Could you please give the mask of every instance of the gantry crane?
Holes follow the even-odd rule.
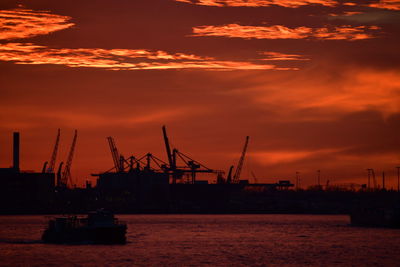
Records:
[[[66,163],[65,167],[60,180],[60,184],[58,186],[66,188],[68,184],[68,181],[71,185],[72,183],[71,175],[70,171],[75,148],[76,144],[77,136],[77,130],[75,130],[74,136],[69,153]]]
[[[239,161],[234,175],[232,181],[232,183],[239,183],[240,179],[240,176],[244,161],[246,152],[248,146],[249,140],[249,136],[246,136],[246,138],[243,150]]]
[[[175,149],[173,154],[172,152],[171,154],[171,149],[169,141],[166,130],[166,125],[162,126],[163,136],[166,150],[169,166],[169,168],[172,172],[172,183],[175,184],[178,177],[177,178],[176,171],[176,158]]]
[[[120,154],[119,153],[114,140],[111,136],[107,137],[107,138],[112,156],[114,163],[114,167],[116,172],[123,172],[124,170],[124,157]]]
[[[228,184],[232,182],[232,173],[234,166],[233,164],[232,166],[230,166],[227,176],[226,180],[226,184],[227,182]]]
[[[61,179],[62,181],[62,169],[63,163],[62,161],[59,165],[57,173],[57,178],[56,176],[57,181],[56,183],[57,187],[61,187],[62,186],[61,183],[62,185]]]
[[[212,170],[199,162],[179,151],[175,148],[171,150],[171,149],[165,126],[162,127],[164,141],[168,159],[169,165],[165,170],[171,174],[172,178],[172,183],[176,184],[177,180],[182,178],[185,173],[191,175],[191,180],[190,178],[189,183],[195,184],[196,180],[196,173],[215,173],[220,175],[224,172],[216,170]],[[180,162],[186,164],[183,166],[177,166],[177,160],[180,159]]]
[[[58,129],[58,133],[56,139],[56,140],[51,157],[50,162],[46,161],[43,166],[42,173],[54,173],[55,162],[56,160],[59,144],[60,138],[60,129]]]
[[[108,173],[114,169],[118,172],[147,171],[167,173],[172,179],[171,183],[176,184],[178,179],[182,182],[183,175],[187,174],[191,179],[186,183],[196,184],[196,173],[215,173],[221,178],[223,174],[223,171],[217,170],[213,170],[209,168],[185,154],[179,151],[175,148],[171,149],[170,143],[167,134],[166,128],[164,125],[162,129],[165,146],[167,154],[168,162],[165,162],[152,154],[148,153],[141,157],[137,158],[133,156],[126,158],[119,154],[118,150],[112,137],[107,137],[114,163],[114,167],[104,173]],[[91,174],[94,176],[98,176],[100,174]],[[150,164],[153,163],[153,166]]]
[[[58,129],[58,133],[56,139],[56,140],[53,151],[51,157],[50,162],[46,170],[46,173],[54,173],[54,169],[57,155],[59,145],[60,137],[60,129]]]

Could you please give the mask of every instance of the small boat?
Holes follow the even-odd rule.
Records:
[[[126,233],[127,227],[126,223],[121,222],[111,213],[103,210],[99,210],[95,212],[91,212],[85,217],[79,217],[75,215],[71,216],[65,216],[59,217],[49,220],[48,228],[44,232],[42,236],[43,243],[67,243],[71,244],[75,243],[92,244],[126,244]]]

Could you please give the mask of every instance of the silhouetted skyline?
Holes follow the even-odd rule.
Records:
[[[12,166],[11,132],[21,132],[20,169],[40,171],[44,162],[50,160],[58,128],[62,128],[58,160],[67,158],[75,128],[80,132],[70,174],[81,184],[93,173],[104,171],[113,164],[106,137],[114,137],[122,154],[142,155],[151,152],[166,161],[160,126],[167,124],[172,144],[213,169],[227,170],[239,160],[244,136],[251,137],[241,177],[252,179],[253,175],[261,182],[274,182],[279,179],[289,179],[294,183],[298,171],[302,187],[317,183],[320,169],[320,183],[367,183],[367,168],[373,168],[379,178],[385,172],[387,187],[397,188],[397,168],[400,164],[400,124],[399,23],[400,5],[386,0],[344,2],[332,0],[281,1],[273,5],[268,1],[197,1],[193,0],[109,1],[87,1],[78,4],[65,1],[5,1],[0,4],[0,119],[0,167]]]

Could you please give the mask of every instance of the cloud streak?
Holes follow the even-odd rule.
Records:
[[[68,21],[72,18],[71,17],[51,14],[47,11],[35,11],[27,9],[15,9],[11,10],[0,10],[0,40],[5,40],[27,38],[39,35],[45,35],[57,31],[72,27],[75,24]]]
[[[46,46],[29,43],[8,43],[0,45],[0,60],[14,62],[17,64],[49,64],[62,65],[70,67],[83,67],[98,68],[110,70],[151,70],[174,69],[195,69],[218,70],[297,70],[297,68],[287,68],[265,63],[262,59],[250,61],[238,61],[220,60],[210,57],[203,57],[191,54],[181,53],[170,53],[160,50],[156,51],[152,51],[144,49],[112,49],[90,48],[51,48]],[[39,35],[44,35],[71,27],[75,24],[69,22],[71,17],[52,14],[46,11],[37,11],[26,9],[0,10],[0,40],[5,40],[27,38],[33,37]]]
[[[368,5],[370,7],[382,9],[395,10],[400,11],[400,1],[398,0],[380,0],[380,1],[376,3],[372,3]]]
[[[234,38],[253,39],[305,39],[328,40],[346,40],[350,41],[374,38],[371,32],[380,29],[376,26],[356,26],[358,27],[347,26],[314,28],[305,27],[289,28],[283,25],[261,26],[245,26],[237,24],[226,24],[228,25],[216,26],[199,26],[193,28],[193,36],[210,36]]]
[[[367,69],[355,69],[351,68],[342,70],[341,78],[332,84],[332,77],[317,78],[313,78],[315,71],[307,74],[307,79],[300,77],[294,77],[290,80],[282,80],[280,85],[270,86],[261,85],[254,89],[253,96],[255,103],[259,102],[260,106],[276,106],[283,117],[292,117],[302,111],[313,111],[312,116],[304,115],[304,119],[308,120],[331,119],[344,113],[356,112],[360,112],[368,110],[377,110],[386,117],[400,112],[399,98],[400,90],[400,74],[396,71],[379,71]],[[277,107],[285,107],[285,109],[281,109]]]
[[[339,2],[332,0],[176,0],[174,1],[192,4],[205,6],[226,7],[259,7],[280,6],[290,8],[297,8],[302,6],[313,5],[320,5],[330,7],[336,6]]]
[[[260,54],[265,56],[266,57],[261,60],[276,61],[297,61],[310,60],[310,59],[303,56],[304,55],[291,54],[287,54],[275,52],[261,52]]]
[[[164,51],[153,51],[142,49],[111,49],[89,48],[66,48],[56,49],[29,43],[7,43],[0,46],[0,60],[14,62],[18,64],[49,64],[64,65],[70,67],[84,67],[99,68],[111,70],[145,70],[168,69],[197,69],[220,70],[296,70],[296,68],[291,68],[279,67],[275,65],[241,61],[223,61],[208,57],[203,57],[190,54],[179,53],[171,54]]]
[[[328,7],[336,7],[341,5],[346,6],[368,6],[374,8],[393,10],[400,10],[400,1],[396,0],[380,0],[367,4],[360,4],[352,2],[348,2],[340,3],[334,0],[175,0],[176,2],[180,2],[190,4],[202,6],[221,7],[264,7],[279,6],[289,8],[298,8],[303,6],[318,5]]]
[[[253,158],[261,164],[266,165],[273,165],[277,164],[288,163],[304,160],[309,158],[313,158],[317,156],[329,155],[341,151],[341,149],[337,148],[333,148],[329,149],[321,149],[305,151],[306,150],[284,150],[264,151],[260,151],[249,153]]]

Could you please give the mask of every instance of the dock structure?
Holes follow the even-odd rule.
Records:
[[[0,189],[0,213],[64,213],[85,212],[92,209],[101,208],[107,208],[115,212],[158,212],[162,213],[179,212],[200,212],[225,213],[243,207],[239,199],[252,192],[263,192],[284,191],[294,186],[290,181],[284,180],[274,183],[251,183],[245,179],[240,179],[240,174],[242,169],[249,140],[247,136],[236,170],[231,166],[227,176],[223,170],[212,169],[175,147],[171,147],[165,125],[162,129],[167,157],[165,161],[151,153],[147,153],[141,156],[132,155],[125,157],[119,150],[113,136],[106,137],[110,148],[113,164],[108,170],[93,174],[97,179],[94,187],[88,182],[86,188],[76,188],[71,181],[71,164],[75,149],[77,137],[76,129],[68,156],[65,162],[60,162],[57,171],[55,167],[60,138],[60,129],[58,129],[50,160],[45,162],[41,172],[23,171],[20,166],[20,135],[17,131],[13,135],[13,165],[9,168],[0,168],[0,181],[3,185]],[[253,173],[253,179],[258,181]]]

